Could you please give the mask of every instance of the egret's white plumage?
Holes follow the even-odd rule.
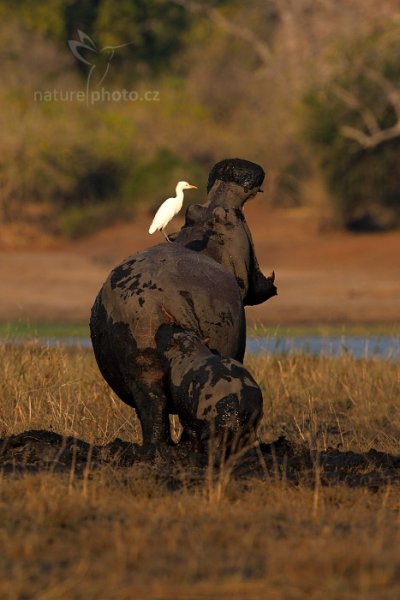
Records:
[[[183,190],[188,189],[197,189],[197,186],[192,185],[185,181],[179,181],[176,187],[176,196],[166,199],[158,209],[149,229],[149,233],[152,234],[156,231],[162,231],[167,240],[170,241],[164,230],[167,225],[172,219],[182,208],[184,196]]]

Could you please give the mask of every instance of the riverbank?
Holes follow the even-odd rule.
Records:
[[[400,320],[400,232],[356,235],[334,230],[322,231],[313,213],[306,209],[272,209],[263,205],[260,198],[246,206],[246,217],[253,235],[257,256],[261,267],[266,274],[275,269],[278,296],[259,306],[246,308],[248,323],[252,325],[261,323],[273,328],[300,326],[371,326],[389,328]],[[112,267],[128,255],[162,241],[160,237],[148,235],[147,230],[151,215],[147,212],[141,212],[135,221],[114,226],[86,239],[73,242],[57,239],[27,240],[20,239],[0,245],[0,322],[22,320],[61,323],[88,323],[91,306],[99,289]],[[183,222],[178,217],[173,223],[177,229]]]

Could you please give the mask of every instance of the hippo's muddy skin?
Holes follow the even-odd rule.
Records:
[[[144,444],[170,444],[169,414],[178,414],[156,344],[155,335],[161,325],[172,321],[182,329],[194,333],[202,340],[206,340],[210,352],[242,362],[245,350],[246,334],[244,306],[262,303],[277,293],[273,276],[267,278],[261,273],[255,256],[252,238],[242,211],[243,204],[257,194],[264,179],[264,171],[258,165],[238,159],[230,159],[217,164],[210,173],[206,204],[191,206],[187,211],[185,224],[180,232],[170,237],[174,243],[163,243],[135,254],[113,269],[100,291],[93,306],[90,324],[93,347],[100,370],[107,382],[122,400],[136,409],[141,424]]]
[[[174,406],[187,435],[191,438],[198,449],[203,450],[207,448],[207,442],[211,433],[229,446],[239,439],[241,443],[246,443],[255,438],[255,430],[262,417],[263,405],[261,390],[250,374],[241,363],[231,358],[213,354],[196,333],[182,329],[174,324],[166,324],[160,326],[156,334],[156,342],[162,366],[166,373],[168,385]]]

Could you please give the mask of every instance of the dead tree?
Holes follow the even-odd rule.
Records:
[[[359,115],[365,127],[361,129],[347,125],[343,125],[340,129],[341,134],[347,138],[356,141],[362,148],[369,149],[374,148],[385,142],[396,138],[400,136],[400,91],[395,85],[379,72],[370,68],[364,68],[363,73],[368,79],[379,87],[384,94],[388,104],[391,105],[396,116],[396,122],[388,128],[381,128],[379,121],[373,110],[364,103],[354,94],[348,90],[338,85],[334,86],[333,90],[336,96],[340,100]]]

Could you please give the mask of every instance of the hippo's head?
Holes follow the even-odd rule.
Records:
[[[207,193],[209,193],[217,181],[221,181],[227,183],[235,183],[241,187],[245,192],[251,191],[251,196],[262,190],[260,189],[265,177],[265,173],[261,166],[243,159],[224,159],[216,164],[210,172],[207,185]]]
[[[214,166],[210,173],[207,186],[208,196],[204,204],[190,206],[187,211],[185,225],[175,238],[175,242],[195,251],[205,253],[227,268],[235,276],[241,292],[244,305],[252,305],[261,303],[278,293],[274,284],[274,274],[268,277],[264,276],[259,267],[254,248],[252,237],[243,213],[243,205],[260,191],[265,175],[264,170],[257,164],[241,159],[225,159]]]

